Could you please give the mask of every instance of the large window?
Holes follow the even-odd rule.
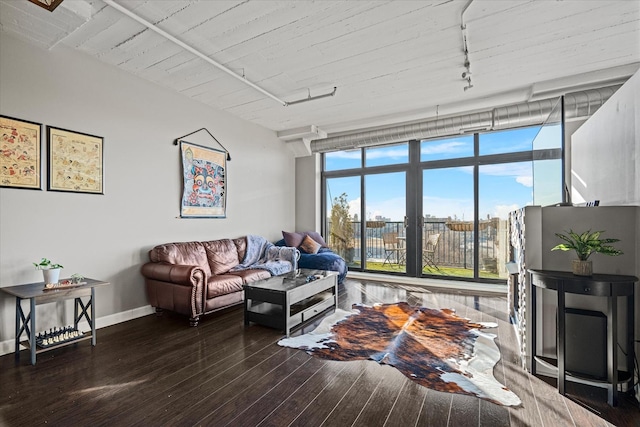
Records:
[[[337,248],[347,254],[350,268],[392,274],[492,281],[507,278],[505,263],[509,261],[507,222],[508,212],[532,204],[550,205],[562,201],[562,142],[561,127],[547,126],[530,127],[418,141],[326,154],[323,175],[327,197],[325,234],[335,236],[335,215],[331,213],[338,201],[348,205],[351,228],[352,250]]]
[[[325,218],[327,243],[339,254],[345,259],[350,267],[360,267],[359,258],[355,256],[359,251],[360,220],[361,216],[360,209],[360,176],[356,176],[326,179],[326,208]]]

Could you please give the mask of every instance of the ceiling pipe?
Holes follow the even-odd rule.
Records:
[[[288,106],[288,103],[242,76],[238,74],[204,54],[190,46],[148,21],[129,10],[111,0],[103,0],[105,3],[153,31],[207,62],[224,72],[272,99],[278,102],[284,106]]]
[[[401,142],[411,140],[417,140],[458,135],[463,133],[504,129],[517,127],[538,125],[542,125],[560,98],[556,97],[537,101],[527,102],[492,109],[492,110],[437,119],[336,136],[311,142],[311,152],[317,153],[343,150]],[[622,86],[614,85],[600,88],[578,91],[565,94],[565,119],[572,119],[589,117],[601,106]]]
[[[331,97],[335,95],[337,91],[337,87],[334,87],[332,92],[327,93],[315,96],[312,97],[309,92],[309,96],[307,98],[303,98],[298,100],[287,102],[286,101],[285,106],[288,106],[296,104],[315,100],[327,97]]]

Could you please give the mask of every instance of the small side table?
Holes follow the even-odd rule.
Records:
[[[16,362],[20,357],[20,345],[24,346],[30,350],[31,364],[35,366],[37,354],[84,340],[91,339],[92,346],[96,346],[95,315],[95,290],[97,286],[109,285],[110,283],[93,279],[83,278],[83,284],[72,287],[45,289],[45,283],[41,282],[5,287],[0,287],[0,290],[14,296],[16,300],[15,347]],[[78,323],[85,317],[91,328],[91,332],[84,334],[81,338],[71,341],[42,348],[37,348],[36,339],[36,305],[65,300],[75,298],[74,309],[74,328],[77,329]],[[23,300],[29,300],[29,311],[25,313],[21,304]],[[27,341],[19,342],[24,331]],[[89,297],[88,301],[84,304],[81,297]]]
[[[564,396],[567,377],[565,370],[565,297],[566,293],[603,297],[607,297],[607,374],[608,404],[615,407],[618,401],[617,390],[619,382],[617,366],[618,362],[617,350],[618,336],[618,327],[617,323],[618,305],[617,298],[624,295],[627,300],[627,335],[625,339],[627,350],[627,369],[630,377],[627,381],[633,382],[634,364],[634,287],[639,278],[632,276],[605,274],[595,274],[591,276],[580,276],[574,275],[570,272],[540,270],[530,269],[531,283],[534,287],[557,290],[558,320],[558,339],[557,354],[558,376],[558,391]],[[536,289],[532,289],[531,295],[532,329],[531,355],[532,359],[532,374],[535,374],[536,364]]]

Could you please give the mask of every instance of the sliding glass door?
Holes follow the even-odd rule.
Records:
[[[368,270],[402,273],[406,272],[406,237],[404,219],[406,215],[406,172],[395,172],[369,175],[365,175],[365,210],[367,219],[364,224],[366,229],[365,249],[366,255],[366,266]]]
[[[474,244],[474,175],[472,166],[429,169],[423,171],[423,208],[424,221],[423,225],[421,266],[423,274],[434,275],[442,275],[454,277],[474,277],[474,258],[473,254]]]

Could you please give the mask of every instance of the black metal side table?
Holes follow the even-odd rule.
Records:
[[[540,270],[530,269],[532,286],[557,291],[558,319],[558,339],[557,354],[558,376],[558,392],[565,395],[566,379],[572,380],[572,376],[568,375],[565,370],[565,347],[566,343],[565,316],[565,293],[603,297],[607,297],[607,374],[608,404],[615,407],[618,402],[618,387],[619,381],[617,368],[618,364],[617,348],[618,338],[618,326],[617,322],[618,308],[618,297],[624,296],[627,300],[627,334],[625,338],[627,349],[627,368],[629,375],[629,379],[623,382],[629,381],[633,382],[634,362],[634,287],[639,278],[633,276],[602,274],[595,274],[591,276],[577,276],[569,272]],[[532,342],[531,341],[532,374],[535,374],[536,366],[536,291],[532,288],[530,301]]]

